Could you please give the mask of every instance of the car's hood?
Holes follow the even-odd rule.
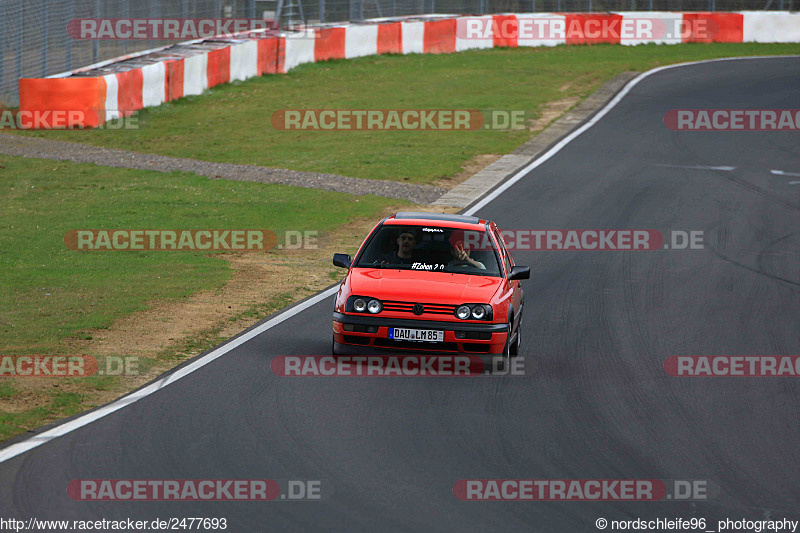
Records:
[[[413,270],[355,268],[350,271],[350,284],[351,294],[370,296],[385,300],[427,303],[458,304],[465,303],[489,303],[503,280],[499,277],[482,276]]]

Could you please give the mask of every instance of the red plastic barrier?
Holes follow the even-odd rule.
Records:
[[[397,22],[378,25],[377,50],[377,54],[402,54],[402,23]]]
[[[518,47],[518,21],[516,15],[493,15],[492,22],[494,30],[493,35],[493,47]]]
[[[603,43],[620,44],[621,28],[623,16],[615,14],[573,14],[565,13],[566,33],[566,44],[596,44]]]
[[[88,78],[67,78],[19,79],[19,89],[20,111],[83,111],[82,127],[95,127],[106,122],[105,114],[106,84],[102,77]]]
[[[683,17],[688,35],[683,36],[682,42],[743,42],[743,15],[739,13],[699,13],[684,13]]]
[[[210,88],[230,81],[230,47],[226,47],[208,52],[207,69],[207,73],[208,87]]]
[[[258,40],[258,75],[269,74],[282,73],[283,69],[284,57],[283,52],[284,48],[283,43],[285,38],[281,37],[272,37]]]
[[[451,53],[455,52],[457,24],[457,19],[446,19],[448,20],[430,21],[425,21],[424,34],[423,52],[434,54]]]
[[[346,28],[327,28],[316,30],[315,49],[315,61],[322,61],[334,59],[345,59],[345,40]]]
[[[183,58],[178,60],[170,60],[166,62],[166,100],[170,101],[178,99],[184,96],[184,62]]]
[[[131,115],[135,110],[143,109],[143,97],[142,93],[143,87],[143,77],[141,68],[128,71],[116,73],[118,85],[118,107],[121,116],[126,116]]]

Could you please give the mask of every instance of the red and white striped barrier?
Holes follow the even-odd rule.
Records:
[[[649,44],[676,44],[688,42],[800,42],[800,14],[785,12],[716,12],[710,13],[622,12],[618,13],[504,14],[465,17],[439,15],[396,20],[385,19],[329,26],[243,38],[191,42],[197,54],[154,61],[146,66],[94,77],[84,75],[90,68],[81,69],[83,76],[60,75],[48,78],[19,80],[20,111],[84,111],[84,127],[93,127],[143,108],[162,104],[185,96],[202,94],[207,89],[221,84],[267,74],[284,73],[302,64],[337,59],[347,59],[386,53],[410,54],[414,53],[435,54],[496,47],[521,47],[608,43],[626,45]],[[118,59],[148,59],[145,52]],[[114,64],[113,59],[95,67]]]

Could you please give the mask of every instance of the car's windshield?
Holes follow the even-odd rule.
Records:
[[[502,276],[493,247],[483,231],[468,231],[432,226],[403,226],[383,225],[373,236],[357,260],[356,267],[368,267],[469,274],[474,275]]]

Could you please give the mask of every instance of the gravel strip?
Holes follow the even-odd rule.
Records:
[[[92,164],[114,167],[167,172],[177,171],[190,172],[213,179],[222,179],[280,184],[348,193],[355,195],[372,195],[406,200],[418,204],[430,204],[444,194],[445,189],[427,185],[409,184],[386,180],[376,180],[353,178],[331,174],[297,171],[250,165],[222,163],[97,147],[83,144],[20,136],[11,134],[0,134],[0,154]]]

